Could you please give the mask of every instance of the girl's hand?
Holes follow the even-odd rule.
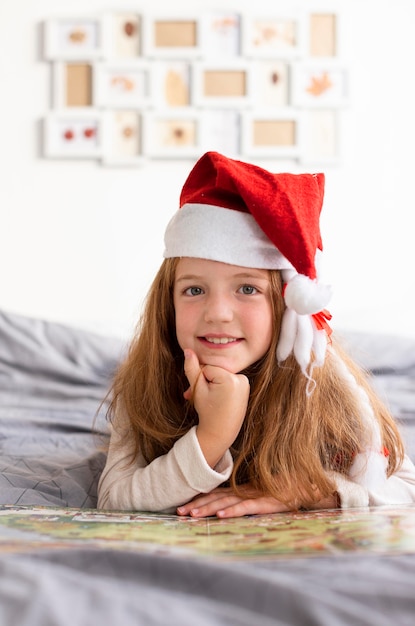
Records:
[[[243,491],[243,496],[236,495],[231,488],[218,488],[213,490],[209,493],[198,496],[191,501],[177,508],[177,515],[189,515],[196,518],[201,518],[215,515],[220,518],[225,518],[240,517],[245,515],[278,513],[293,510],[274,498],[269,496],[265,496],[261,492],[247,485],[242,487]],[[337,495],[334,494],[328,498],[322,499],[314,505],[313,509],[338,508],[339,506]]]
[[[185,393],[185,399],[192,399],[199,418],[197,429],[197,435],[201,449],[209,465],[214,468],[223,455],[235,440],[239,432],[246,414],[250,389],[248,380],[246,376],[232,373],[220,367],[211,365],[201,365],[194,351],[185,349],[185,357],[184,368],[190,387]]]

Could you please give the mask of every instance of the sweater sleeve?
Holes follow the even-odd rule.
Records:
[[[196,426],[177,441],[168,453],[159,457],[147,464],[141,454],[131,464],[132,450],[120,445],[120,437],[116,430],[112,429],[107,461],[98,485],[98,508],[116,510],[128,510],[162,512],[174,512],[176,507],[187,502],[200,493],[206,493],[217,487],[229,478],[233,467],[232,456],[228,450],[214,469],[209,466],[201,450],[196,434]]]
[[[406,455],[399,470],[388,478],[384,483],[375,490],[370,490],[352,481],[345,476],[335,472],[329,473],[336,485],[336,489],[339,495],[342,508],[374,506],[393,504],[408,504],[415,503],[415,467],[410,458]]]

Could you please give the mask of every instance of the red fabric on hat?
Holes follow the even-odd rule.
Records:
[[[186,204],[207,204],[250,213],[268,237],[278,249],[292,264],[298,272],[312,279],[316,278],[315,257],[317,248],[322,249],[322,244],[319,225],[319,218],[322,207],[324,194],[324,174],[306,174],[272,173],[255,165],[228,158],[216,152],[208,152],[198,160],[190,173],[183,187],[180,198],[180,207]]]

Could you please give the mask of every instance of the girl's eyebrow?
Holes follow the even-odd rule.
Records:
[[[232,275],[231,278],[236,279],[241,279],[268,280],[268,276],[264,273],[258,271],[258,273],[252,272],[242,272]],[[180,275],[176,278],[176,282],[192,280],[202,280],[206,277],[204,275],[187,274],[180,276]]]

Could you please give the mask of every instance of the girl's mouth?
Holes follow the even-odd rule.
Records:
[[[200,337],[200,340],[204,341],[211,344],[218,345],[226,345],[235,343],[241,340],[237,339],[239,338],[222,336],[223,337],[203,336],[205,337]]]

